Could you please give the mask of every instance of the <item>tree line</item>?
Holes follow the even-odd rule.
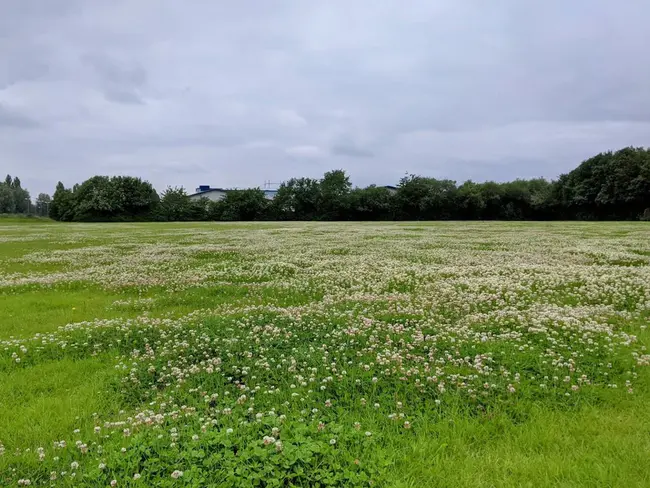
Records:
[[[261,189],[229,190],[221,201],[190,198],[183,188],[168,188],[159,195],[149,182],[130,176],[95,176],[68,189],[59,181],[49,207],[50,218],[63,221],[181,221],[324,220],[650,220],[650,149],[628,147],[615,152],[601,153],[581,163],[577,168],[552,182],[541,178],[500,183],[490,181],[481,183],[467,181],[459,185],[454,181],[407,174],[394,189],[373,185],[363,188],[353,187],[344,170],[334,170],[325,173],[321,179],[293,178],[279,185],[275,198],[268,200]],[[12,201],[18,204],[19,196]]]
[[[38,196],[35,202],[32,202],[29,191],[23,187],[19,178],[7,175],[4,181],[0,183],[0,214],[22,214],[44,216],[48,216],[49,210],[49,206],[51,199],[49,195],[42,193]]]

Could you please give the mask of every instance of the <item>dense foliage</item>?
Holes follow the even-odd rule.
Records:
[[[629,147],[615,152],[602,153],[585,161],[574,170],[552,182],[541,178],[500,183],[490,181],[482,183],[467,181],[460,185],[453,181],[414,175],[403,176],[396,188],[371,186],[364,188],[354,188],[344,170],[329,171],[319,180],[308,178],[293,178],[281,184],[274,199],[269,202],[260,189],[231,190],[222,201],[192,200],[183,188],[169,188],[159,198],[150,184],[137,178],[95,176],[70,191],[58,183],[49,215],[56,220],[152,220],[175,221],[220,220],[234,221],[245,220],[563,220],[650,220],[650,149]]]
[[[10,175],[7,175],[5,181],[0,183],[0,213],[5,213],[9,214],[18,213],[27,213],[30,209],[30,197],[29,193],[26,189],[22,188],[20,179],[17,177],[12,178]]]
[[[150,183],[134,177],[126,176],[109,177],[105,176],[94,176],[71,190],[65,188],[61,181],[57,185],[50,209],[50,217],[56,220],[69,221],[109,221],[132,220],[149,220],[153,219],[160,206],[160,198]]]

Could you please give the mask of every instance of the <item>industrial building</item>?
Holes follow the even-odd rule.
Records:
[[[218,188],[213,188],[208,185],[201,185],[195,189],[195,193],[188,196],[190,199],[195,200],[202,198],[206,198],[212,201],[218,201],[224,198],[228,191],[231,191],[231,189]],[[274,198],[278,190],[270,189],[265,189],[261,191],[263,191],[266,199],[270,200]]]

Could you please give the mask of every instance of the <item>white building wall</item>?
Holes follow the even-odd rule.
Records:
[[[192,200],[198,200],[201,198],[206,198],[212,201],[218,201],[224,198],[226,194],[226,192],[222,190],[211,190],[208,191],[192,195],[191,194],[189,198]]]

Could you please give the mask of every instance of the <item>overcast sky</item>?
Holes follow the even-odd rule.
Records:
[[[328,169],[345,168],[355,184],[394,184],[407,172],[461,181],[543,176],[553,178],[595,153],[629,145],[650,146],[650,3],[646,0],[289,0],[283,1],[167,0],[0,0],[0,172],[18,175],[31,193],[52,192],[58,179],[69,186],[95,174],[126,174],[144,177],[160,190],[178,184],[192,190],[200,184],[229,187],[262,186],[265,180],[278,182],[293,176],[319,176]]]

